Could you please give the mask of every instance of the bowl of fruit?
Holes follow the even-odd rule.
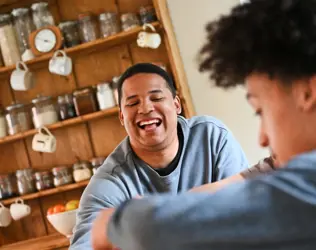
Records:
[[[47,218],[50,223],[58,232],[67,237],[71,237],[73,229],[76,223],[76,213],[79,205],[79,201],[77,200],[73,200],[68,202],[64,205],[59,204],[49,208],[47,212]]]

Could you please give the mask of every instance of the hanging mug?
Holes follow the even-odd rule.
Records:
[[[138,34],[137,43],[139,47],[145,48],[149,48],[156,49],[160,46],[161,42],[161,37],[156,31],[152,24],[144,24],[143,26],[143,30],[145,31],[142,31]],[[146,29],[147,27],[151,29],[153,31],[151,32],[146,32]]]
[[[9,226],[12,220],[11,213],[10,215],[10,210],[7,208],[1,203],[0,204],[0,227],[5,227]]]
[[[45,127],[40,127],[38,133],[34,135],[32,142],[32,148],[34,151],[48,153],[52,153],[56,151],[56,139],[49,130]]]
[[[32,72],[30,71],[25,63],[21,61],[20,61],[16,63],[16,68],[12,73],[10,79],[10,83],[13,90],[20,91],[25,91],[30,89],[34,86],[35,82]]]
[[[27,216],[31,213],[31,207],[25,204],[23,200],[19,198],[15,200],[15,203],[11,204],[10,208],[10,212],[11,216],[14,220],[19,220]]]
[[[54,74],[65,76],[70,75],[72,71],[72,62],[71,58],[66,55],[65,51],[61,50],[59,50],[55,52],[49,62],[49,71]]]

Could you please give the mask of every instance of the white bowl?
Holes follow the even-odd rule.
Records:
[[[76,223],[76,216],[77,208],[76,210],[66,211],[67,212],[58,213],[50,215],[46,215],[48,220],[55,229],[60,233],[64,235],[69,238],[72,234],[73,233],[73,229]]]

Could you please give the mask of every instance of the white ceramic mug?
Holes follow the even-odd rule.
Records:
[[[71,74],[72,70],[72,62],[71,58],[66,55],[65,51],[61,50],[57,50],[59,51],[56,51],[51,59],[50,58],[49,65],[49,71],[54,74],[65,76]]]
[[[11,217],[15,220],[19,220],[27,216],[31,213],[31,209],[30,206],[26,205],[23,200],[19,198],[20,199],[15,200],[15,203],[12,203],[10,207],[10,211]]]
[[[30,60],[34,59],[35,57],[31,49],[26,49],[22,55],[22,57],[21,55],[22,59],[24,62]]]
[[[39,127],[39,132],[33,137],[32,144],[32,149],[35,151],[48,153],[52,153],[56,151],[56,143],[57,145],[56,139],[49,130],[45,127],[41,127],[40,129]]]
[[[31,71],[30,72],[27,66],[24,62],[21,61],[16,63],[16,68],[12,73],[10,79],[10,83],[13,90],[20,91],[25,91],[30,89],[34,86],[35,82],[35,80]]]
[[[5,227],[9,226],[12,220],[11,213],[10,215],[10,210],[7,208],[1,203],[0,204],[0,227]]]
[[[143,30],[145,31],[142,31],[138,34],[137,43],[139,47],[145,48],[149,48],[156,49],[160,46],[161,42],[161,36],[157,33],[156,32],[155,28],[150,24],[144,24],[143,26]],[[152,31],[151,33],[147,32],[146,33],[146,28],[149,27]]]

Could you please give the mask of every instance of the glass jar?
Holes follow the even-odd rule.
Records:
[[[59,113],[61,120],[64,120],[76,117],[76,113],[75,108],[73,101],[73,97],[72,94],[65,94],[67,95],[59,96],[58,99],[58,103]]]
[[[90,179],[92,175],[91,170],[90,171],[91,166],[90,162],[86,161],[79,161],[73,165],[73,175],[75,182],[78,182]]]
[[[114,76],[116,77],[113,77],[111,84],[112,91],[113,91],[116,104],[117,105],[119,105],[118,89],[118,87],[120,77],[118,76]]]
[[[6,136],[7,135],[6,122],[5,117],[5,113],[1,106],[0,107],[0,138],[2,138]]]
[[[136,27],[140,26],[140,21],[137,15],[133,13],[126,13],[121,15],[122,29],[125,31],[127,31]]]
[[[16,173],[17,182],[18,190],[19,194],[22,195],[31,193],[36,192],[36,189],[33,174],[33,170],[31,169],[23,169],[21,170],[17,170]]]
[[[91,163],[92,169],[93,174],[95,174],[97,170],[104,162],[106,158],[107,157],[97,157],[90,160]]]
[[[156,21],[157,21],[157,19],[154,7],[152,6],[154,5],[148,5],[146,6],[141,6],[139,10],[140,19],[142,23],[143,24],[150,23]]]
[[[40,191],[52,188],[54,188],[53,179],[51,173],[49,171],[45,171],[43,172],[37,172],[35,173],[36,187],[37,190]]]
[[[97,106],[97,102],[95,96],[94,90],[91,88],[85,88],[75,91],[73,94],[73,99],[77,116],[95,112],[98,110]]]
[[[17,190],[16,181],[13,175],[11,174],[7,174],[9,175],[0,175],[0,200],[5,199],[7,199],[18,195]]]
[[[83,43],[84,43],[96,40],[97,39],[100,37],[99,34],[98,24],[96,19],[95,16],[94,16],[90,14],[82,14],[80,15],[79,16],[79,28],[80,38]]]
[[[63,34],[65,46],[68,48],[81,44],[81,41],[79,31],[78,22],[76,21],[68,21],[59,24],[59,28],[60,28]]]
[[[17,103],[19,104],[14,104],[6,108],[6,120],[9,134],[12,135],[28,130],[29,130],[33,127],[31,119],[29,110],[27,106],[23,104]]]
[[[29,35],[35,30],[35,26],[34,25],[33,20],[30,14],[30,10],[27,8],[17,8],[19,9],[14,9],[12,12],[13,19],[19,46],[20,52],[22,56],[23,59],[23,55],[26,51],[26,50],[30,49],[29,42]]]
[[[33,19],[36,29],[39,29],[46,26],[55,25],[55,22],[52,14],[49,9],[48,3],[46,2],[38,2],[40,3],[35,3],[31,6]]]
[[[40,96],[35,99],[32,100],[33,105],[32,109],[32,113],[33,121],[35,128],[39,128],[42,126],[49,125],[58,122],[58,116],[55,103],[54,102],[51,96]]]
[[[52,172],[54,177],[53,182],[54,182],[54,186],[57,187],[73,183],[73,177],[72,172],[70,168],[66,166],[60,166],[52,169]]]
[[[103,37],[107,37],[115,34],[119,32],[120,32],[121,28],[120,27],[119,21],[117,18],[117,14],[113,12],[107,12],[99,15],[100,32],[100,36]]]
[[[21,57],[18,44],[16,37],[15,30],[12,23],[11,18],[11,16],[7,14],[4,14],[0,15],[0,42],[1,52],[3,59],[4,65],[7,66],[14,65],[19,61],[21,60]]]
[[[103,110],[116,106],[116,101],[115,103],[114,95],[109,83],[101,83],[97,85],[97,98],[100,110]]]

